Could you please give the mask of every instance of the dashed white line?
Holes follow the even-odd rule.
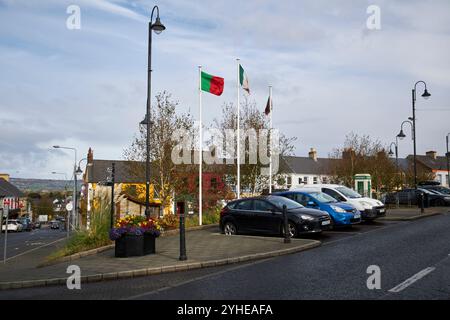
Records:
[[[414,283],[427,275],[436,269],[435,267],[429,267],[427,268],[422,270],[406,280],[388,291],[393,293],[397,293],[403,290]]]

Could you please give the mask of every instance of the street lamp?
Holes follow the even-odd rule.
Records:
[[[416,127],[415,123],[416,121],[415,112],[416,92],[416,88],[419,83],[421,83],[425,86],[424,92],[421,96],[425,99],[428,99],[431,95],[427,90],[427,86],[425,82],[421,80],[416,82],[413,89],[412,90],[412,113],[413,131],[414,151],[414,185],[416,190],[417,188],[417,175],[416,154]]]
[[[449,132],[446,136],[446,149],[447,167],[447,180],[448,186],[450,189],[450,160],[449,143],[449,138],[450,134]]]
[[[411,134],[412,140],[414,140],[414,136],[413,131],[414,131],[412,122],[408,120],[404,120],[401,125],[401,129],[398,135],[396,136],[401,140],[403,140],[406,136],[403,130],[403,125],[407,123],[411,126]]]
[[[147,99],[146,112],[145,119],[140,123],[146,125],[146,193],[145,214],[148,218],[150,215],[150,205],[149,201],[150,195],[149,196],[150,188],[150,152],[149,148],[150,136],[150,127],[151,123],[150,119],[151,97],[151,71],[152,73],[151,64],[152,35],[152,29],[156,34],[160,34],[164,29],[165,31],[165,26],[161,23],[159,15],[159,7],[155,5],[152,10],[150,19],[149,23],[148,40],[148,59],[147,82]],[[156,19],[153,24],[153,16],[156,9]]]
[[[72,147],[68,147],[56,145],[54,145],[53,148],[58,149],[65,149],[74,151],[74,163],[73,176],[74,182],[73,199],[72,214],[72,218],[73,220],[76,216],[77,192],[77,175],[76,171],[77,167],[76,168],[77,162],[77,149]],[[70,222],[68,218],[67,224],[68,230],[70,226]]]
[[[389,150],[388,155],[393,157],[394,153],[392,150],[392,145],[394,145],[395,149],[395,153],[396,163],[397,173],[399,168],[398,163],[398,138],[396,135],[396,142],[391,142],[390,147],[389,145]]]

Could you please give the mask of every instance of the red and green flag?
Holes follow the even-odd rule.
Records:
[[[224,80],[223,78],[211,75],[204,72],[201,72],[201,90],[211,93],[215,95],[219,96],[223,93],[224,85]]]

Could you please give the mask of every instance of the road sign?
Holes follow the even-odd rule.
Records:
[[[67,211],[72,211],[73,207],[73,206],[72,202],[68,202],[70,203],[67,203],[66,208]]]

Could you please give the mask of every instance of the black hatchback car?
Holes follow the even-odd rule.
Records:
[[[291,237],[295,237],[301,234],[308,233],[318,233],[332,228],[332,221],[328,213],[319,210],[306,208],[294,201],[280,196],[269,195],[264,196],[240,199],[228,203],[222,210],[220,214],[220,228],[225,234],[230,235],[241,233],[255,233],[278,234],[284,235],[283,205],[285,205],[287,210],[289,232]]]

